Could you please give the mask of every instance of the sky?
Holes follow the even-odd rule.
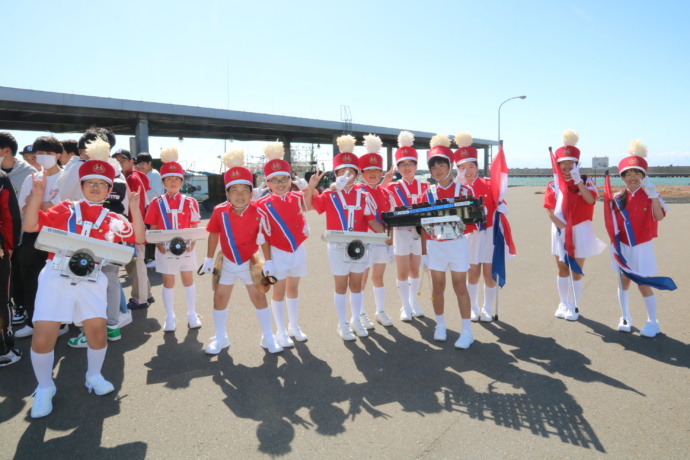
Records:
[[[641,138],[649,148],[649,165],[690,165],[690,143],[687,137],[690,69],[689,1],[494,1],[363,1],[335,2],[313,1],[120,1],[106,9],[99,2],[28,0],[20,2],[3,2],[3,58],[0,86],[293,116],[340,121],[340,106],[349,106],[353,123],[451,134],[468,130],[476,139],[498,139],[498,107],[505,99],[526,94],[526,99],[511,100],[501,108],[501,133],[509,167],[549,167],[548,146],[562,146],[561,133],[567,128],[579,132],[582,166],[591,166],[591,157],[608,156],[612,165],[625,156],[631,140]],[[261,156],[261,144],[152,137],[149,148],[154,158],[163,146],[176,145],[184,161],[198,169],[217,170],[219,154],[237,144],[250,156]],[[29,144],[41,133],[12,131],[21,145]],[[316,150],[322,161],[332,155],[327,145]],[[129,145],[126,136],[118,137],[118,146]],[[59,140],[78,136],[56,132]]]

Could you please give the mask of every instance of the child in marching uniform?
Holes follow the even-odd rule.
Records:
[[[565,180],[568,194],[567,200],[557,197],[560,193],[557,182],[552,181],[547,185],[543,205],[552,223],[551,238],[552,252],[555,256],[558,270],[557,284],[560,302],[554,316],[574,322],[580,316],[577,310],[583,286],[582,275],[572,271],[573,292],[571,292],[570,268],[565,262],[565,247],[566,225],[572,225],[573,241],[575,248],[574,256],[579,266],[584,267],[585,258],[599,254],[606,248],[605,244],[595,236],[592,222],[594,207],[598,194],[597,188],[591,178],[581,176],[579,170],[580,150],[576,147],[579,137],[575,131],[567,130],[563,133],[563,146],[556,150],[555,155],[558,167]],[[559,209],[559,204],[564,201],[569,202],[568,211]],[[564,212],[569,212],[570,222],[566,222]]]
[[[352,152],[356,140],[350,135],[338,137],[337,142],[341,152],[334,158],[333,162],[336,179],[336,190],[328,190],[319,196],[313,196],[316,187],[325,173],[318,172],[311,176],[305,195],[308,209],[315,209],[319,214],[326,213],[326,224],[327,230],[366,232],[370,228],[379,233],[383,232],[383,225],[376,220],[376,204],[372,197],[361,187],[354,187],[354,183],[359,173],[359,160]],[[362,283],[362,274],[368,266],[367,260],[347,260],[344,243],[328,242],[328,257],[335,284],[334,303],[339,322],[337,330],[341,338],[346,341],[355,340],[354,332],[360,337],[368,337],[368,332],[360,320],[363,304]],[[346,313],[346,291],[350,289],[351,320],[348,324]]]
[[[665,217],[667,207],[657,192],[656,188],[646,176],[648,167],[646,159],[647,147],[638,140],[634,140],[629,149],[630,155],[619,162],[618,171],[627,188],[615,194],[614,214],[619,228],[626,230],[621,232],[621,251],[630,269],[641,276],[651,276],[657,273],[657,265],[652,240],[657,237],[658,222]],[[656,313],[657,308],[656,299],[651,287],[640,284],[638,287],[645,303],[648,319],[645,325],[640,331],[640,335],[647,337],[654,337],[661,332]],[[621,286],[618,290],[619,298],[624,313],[619,322],[618,331],[631,332],[632,320],[629,311],[629,289],[631,280],[620,270]],[[615,270],[620,271],[614,260],[613,266]]]
[[[497,284],[492,275],[492,266],[494,246],[493,241],[493,218],[497,206],[491,193],[490,179],[478,177],[478,160],[477,149],[471,146],[473,139],[469,132],[458,132],[455,137],[455,142],[459,148],[454,152],[454,160],[458,170],[458,178],[467,190],[469,194],[476,198],[482,197],[486,212],[486,222],[482,224],[468,224],[465,232],[468,242],[470,268],[468,274],[467,286],[471,302],[471,317],[472,321],[492,322],[493,318],[493,304],[496,298]],[[479,308],[479,282],[482,277],[484,281],[484,299],[482,309]]]
[[[450,269],[453,288],[456,296],[462,320],[461,335],[455,343],[456,348],[467,349],[474,341],[471,325],[471,305],[466,283],[467,273],[470,268],[468,256],[468,240],[459,229],[449,233],[447,225],[438,224],[431,227],[436,231],[444,227],[443,232],[436,234],[429,234],[426,230],[422,231],[424,238],[422,245],[422,270],[426,267],[430,270],[432,285],[432,301],[437,323],[434,335],[435,340],[444,342],[447,338],[444,311],[444,294],[446,283],[446,271]],[[427,192],[427,202],[432,203],[442,199],[451,199],[467,196],[467,192],[459,182],[454,182],[451,177],[453,153],[450,147],[450,139],[444,134],[436,134],[431,140],[427,163],[433,178],[437,181],[437,185],[431,186]]]
[[[31,359],[38,383],[31,412],[33,418],[47,416],[52,410],[52,399],[56,390],[52,377],[54,358],[54,348],[61,322],[73,322],[83,325],[88,344],[87,356],[88,366],[85,386],[99,396],[112,392],[115,387],[100,374],[107,348],[106,333],[107,278],[100,272],[95,282],[83,281],[73,284],[70,278],[61,276],[60,271],[52,268],[52,260],[55,254],[51,253],[48,260],[39,277],[39,286],[36,298],[36,308],[33,319],[35,327],[31,349]],[[140,197],[136,192],[130,195],[129,202],[132,219],[131,226],[126,219],[105,209],[102,204],[108,195],[115,175],[115,169],[107,162],[110,148],[106,142],[97,139],[87,147],[93,160],[81,164],[79,168],[79,178],[84,199],[76,202],[64,201],[45,211],[39,211],[46,184],[45,178],[33,180],[31,197],[25,209],[23,228],[25,232],[37,232],[45,226],[73,232],[96,239],[117,242],[143,243],[145,239],[145,228],[139,208]]]
[[[417,302],[417,294],[421,285],[420,272],[420,266],[422,251],[421,237],[413,227],[396,227],[393,231],[393,243],[397,269],[397,276],[396,287],[402,303],[400,319],[406,322],[411,321],[412,317],[423,317],[424,314]],[[415,179],[418,156],[417,151],[413,148],[414,136],[410,131],[402,131],[398,137],[398,148],[395,153],[396,169],[401,173],[402,179],[387,185],[395,199],[395,206],[410,206],[426,201],[426,192],[429,186],[428,182]]]
[[[394,176],[394,167],[386,173],[381,183],[379,183],[383,174],[383,159],[379,152],[383,142],[378,136],[371,134],[364,136],[364,145],[368,153],[359,157],[359,166],[364,183],[355,185],[363,188],[366,192],[370,194],[376,203],[376,220],[383,225],[381,213],[392,211],[395,200],[387,186],[392,180]],[[369,273],[371,271],[376,311],[375,316],[376,321],[387,328],[393,324],[385,310],[385,298],[384,275],[386,265],[392,257],[392,248],[390,239],[386,244],[372,244],[370,248],[370,264],[363,274],[362,281],[362,290],[364,290]],[[374,329],[374,325],[369,318],[363,308],[360,318],[362,325],[367,329]]]
[[[184,182],[184,170],[178,162],[178,151],[174,146],[161,150],[161,159],[163,164],[160,170],[163,186],[167,192],[154,199],[149,206],[146,215],[145,224],[149,225],[151,230],[174,230],[192,228],[196,228],[201,220],[197,201],[182,194],[180,190]],[[194,241],[187,248],[187,253],[180,256],[173,255],[163,242],[156,244],[157,249],[155,253],[156,271],[162,274],[163,280],[162,295],[166,316],[163,330],[168,333],[176,330],[174,307],[174,297],[175,275],[179,273],[184,287],[187,309],[187,317],[189,328],[198,328],[202,326],[196,311],[196,288],[193,277],[193,272],[196,268],[197,260]]]
[[[215,207],[207,226],[209,233],[207,255],[202,270],[208,274],[213,273],[214,256],[219,240],[223,257],[222,269],[214,295],[214,309],[213,313],[215,333],[205,351],[207,354],[216,355],[231,345],[226,330],[226,325],[228,313],[227,308],[235,282],[238,278],[245,284],[250,299],[254,306],[263,333],[260,345],[271,353],[282,352],[283,348],[277,341],[272,332],[272,320],[265,294],[254,285],[250,273],[250,260],[261,244],[264,255],[270,259],[270,248],[266,242],[264,235],[266,224],[255,203],[251,202],[253,186],[253,176],[250,170],[244,167],[244,151],[234,150],[223,155],[223,161],[228,168],[224,176],[225,189],[228,201]]]
[[[294,347],[291,337],[300,342],[306,341],[307,337],[301,330],[298,324],[298,313],[299,307],[298,290],[300,279],[307,274],[306,253],[304,242],[309,234],[309,229],[305,216],[307,210],[303,192],[291,190],[292,185],[290,164],[283,160],[284,148],[282,141],[265,145],[264,152],[269,161],[265,164],[264,169],[267,185],[271,192],[258,200],[256,204],[266,223],[266,237],[270,250],[270,256],[266,256],[264,271],[266,276],[274,276],[277,280],[273,287],[271,307],[276,325],[276,338],[281,347]],[[286,330],[284,317],[285,303],[287,307],[289,322]]]

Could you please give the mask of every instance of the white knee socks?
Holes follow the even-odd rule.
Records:
[[[385,287],[374,287],[373,288],[376,307],[376,312],[383,312],[385,307]]]
[[[187,306],[187,315],[195,315],[196,313],[195,309],[196,303],[196,288],[195,284],[191,284],[193,285],[183,287],[185,294]]]
[[[363,292],[355,293],[350,292],[350,300],[352,317],[351,321],[359,320],[359,318],[362,312],[363,304]]]
[[[276,330],[277,334],[286,333],[285,329],[284,312],[284,301],[275,301],[271,300],[271,308],[273,315],[274,320],[276,324]]]
[[[107,343],[104,348],[99,350],[95,350],[89,347],[87,349],[87,371],[86,378],[101,374],[102,365],[103,365],[107,350]]]
[[[32,348],[31,353],[31,359],[33,370],[38,382],[38,386],[42,388],[49,388],[53,385],[52,370],[54,362],[54,350],[43,354],[35,353]]]
[[[421,283],[421,278],[408,278],[409,288],[409,305],[413,305],[417,304],[417,295],[419,291]]]
[[[288,313],[289,325],[293,327],[297,327],[298,325],[299,298],[290,299],[292,298],[286,298],[285,303],[286,301],[287,309]]]
[[[272,327],[271,314],[268,307],[264,308],[255,310],[257,318],[258,318],[263,335],[266,338],[270,338],[272,335]]]
[[[213,314],[214,324],[217,339],[221,340],[225,337],[226,333],[226,324],[228,316],[228,308],[221,310],[213,310]]]
[[[337,316],[340,323],[347,322],[346,309],[346,298],[345,294],[340,294],[334,293],[334,304]]]
[[[162,297],[164,306],[166,313],[166,315],[170,317],[174,316],[174,289],[170,288],[162,287]]]
[[[657,322],[657,306],[655,294],[651,296],[643,298],[646,306],[648,317],[648,321]]]
[[[408,280],[399,281],[401,280],[396,280],[396,287],[403,306],[409,309],[410,305],[409,300],[409,284]]]
[[[624,318],[632,318],[630,317],[629,308],[629,290],[622,290],[618,287],[618,293],[619,301],[621,305],[623,313]]]

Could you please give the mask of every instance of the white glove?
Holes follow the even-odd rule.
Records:
[[[263,272],[265,277],[272,276],[274,273],[274,268],[272,260],[266,260],[264,266]]]
[[[466,169],[462,169],[456,168],[457,174],[455,178],[455,182],[458,183],[463,184],[467,181],[465,181],[465,177]]]
[[[336,190],[341,191],[344,189],[352,176],[350,172],[348,171],[343,175],[339,177],[336,178],[335,183]]]
[[[659,195],[654,184],[646,177],[642,182],[645,191],[649,199],[659,198]]]
[[[208,257],[204,259],[204,263],[202,268],[202,272],[206,274],[212,274],[213,272],[214,265],[213,260],[213,258],[208,258]]]
[[[263,196],[265,192],[268,188],[267,184],[264,181],[258,188],[254,188],[252,191],[252,196],[251,201],[255,201],[259,199]]]
[[[421,257],[420,270],[424,271],[428,269],[428,255],[422,255]]]
[[[497,207],[497,211],[502,214],[507,215],[509,214],[509,210],[504,202],[501,202]]]
[[[570,172],[570,174],[574,184],[576,185],[583,181],[580,174],[578,165],[576,164]]]
[[[307,188],[308,184],[306,180],[302,178],[298,178],[294,181],[293,181],[298,187],[300,191],[304,191]]]

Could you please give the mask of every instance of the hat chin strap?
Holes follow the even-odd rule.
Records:
[[[106,199],[104,198],[103,200],[96,202],[91,201],[87,199],[83,192],[81,192],[82,198],[83,196],[83,201],[90,205],[102,205],[105,201]]]

